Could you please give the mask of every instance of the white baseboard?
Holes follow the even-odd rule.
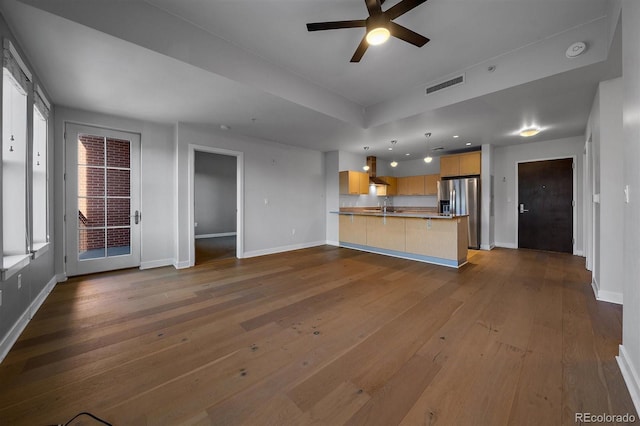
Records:
[[[173,262],[173,266],[177,269],[185,269],[194,266],[191,262],[187,260],[188,261],[180,261],[182,262],[175,261]]]
[[[584,252],[581,250],[576,250],[574,253],[574,255],[582,257],[586,257],[584,255]]]
[[[618,304],[623,305],[623,294],[618,292],[614,292],[606,291],[601,290],[599,285],[595,277],[592,277],[592,281],[591,284],[596,300],[605,302]]]
[[[495,247],[506,248],[513,249],[517,249],[518,247],[516,244],[512,243],[496,242],[494,246]]]
[[[618,364],[637,412],[640,413],[640,379],[631,359],[624,346],[620,344],[619,349],[619,356],[616,357]]]
[[[174,265],[174,259],[160,259],[162,260],[149,261],[145,262],[141,262],[139,269],[142,270],[155,268],[169,266]]]
[[[235,232],[227,232],[225,233],[221,233],[203,234],[195,235],[195,239],[213,238],[222,237],[232,236],[236,236],[238,234]]]
[[[324,245],[327,243],[324,241],[315,241],[317,242],[304,243],[277,247],[268,249],[260,250],[249,251],[244,253],[243,258],[248,258],[266,255],[279,253],[296,250],[313,247]]]
[[[491,251],[494,247],[495,249],[495,244],[491,244],[487,245],[485,244],[481,244],[480,247],[481,250]]]
[[[335,246],[339,246],[339,241],[327,240],[326,239],[325,244],[328,245]]]
[[[55,275],[46,285],[31,303],[27,309],[23,313],[14,324],[7,334],[3,338],[0,342],[0,363],[2,362],[19,337],[42,304],[58,282]]]
[[[57,282],[58,283],[65,282],[69,279],[68,278],[66,274],[67,273],[56,274],[55,278]]]

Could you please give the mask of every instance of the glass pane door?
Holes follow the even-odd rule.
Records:
[[[75,212],[73,220],[68,225],[68,246],[73,247],[74,251],[69,251],[67,261],[70,274],[81,273],[88,273],[139,265],[139,208],[137,182],[139,181],[135,158],[139,158],[139,135],[131,135],[120,132],[69,125],[73,139],[67,140],[67,158],[75,163],[75,171],[68,176],[67,187],[73,195],[73,202],[67,204],[67,221],[71,210]]]

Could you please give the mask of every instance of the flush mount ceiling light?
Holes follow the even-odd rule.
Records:
[[[393,160],[390,164],[390,166],[394,168],[398,166],[398,162],[394,161]]]
[[[540,133],[541,129],[537,127],[529,127],[524,129],[519,132],[520,136],[525,137],[531,137],[536,135]]]
[[[389,39],[390,33],[388,29],[384,27],[377,27],[369,31],[366,36],[366,39],[369,44],[374,46],[383,44]]]

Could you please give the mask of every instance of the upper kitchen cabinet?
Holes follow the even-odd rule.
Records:
[[[369,176],[366,172],[352,171],[341,171],[339,174],[339,190],[340,194],[351,195],[365,195],[369,193]]]
[[[378,177],[389,184],[381,187],[377,186],[376,187],[378,195],[394,196],[398,194],[398,186],[396,177],[388,176],[380,176]]]
[[[479,151],[467,153],[443,156],[440,159],[440,177],[456,177],[463,176],[480,175],[481,171],[481,152]]]
[[[398,189],[397,191],[398,195],[425,195],[425,182],[424,175],[418,175],[420,176],[415,176],[399,177],[397,181]]]
[[[440,175],[436,174],[432,174],[428,175],[424,175],[424,194],[427,195],[437,195],[437,183],[440,177]]]

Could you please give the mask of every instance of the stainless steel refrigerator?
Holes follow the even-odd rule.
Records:
[[[469,216],[468,223],[469,227],[468,234],[469,248],[480,249],[480,182],[479,178],[463,178],[459,179],[442,180],[438,182],[438,203],[439,213]]]

